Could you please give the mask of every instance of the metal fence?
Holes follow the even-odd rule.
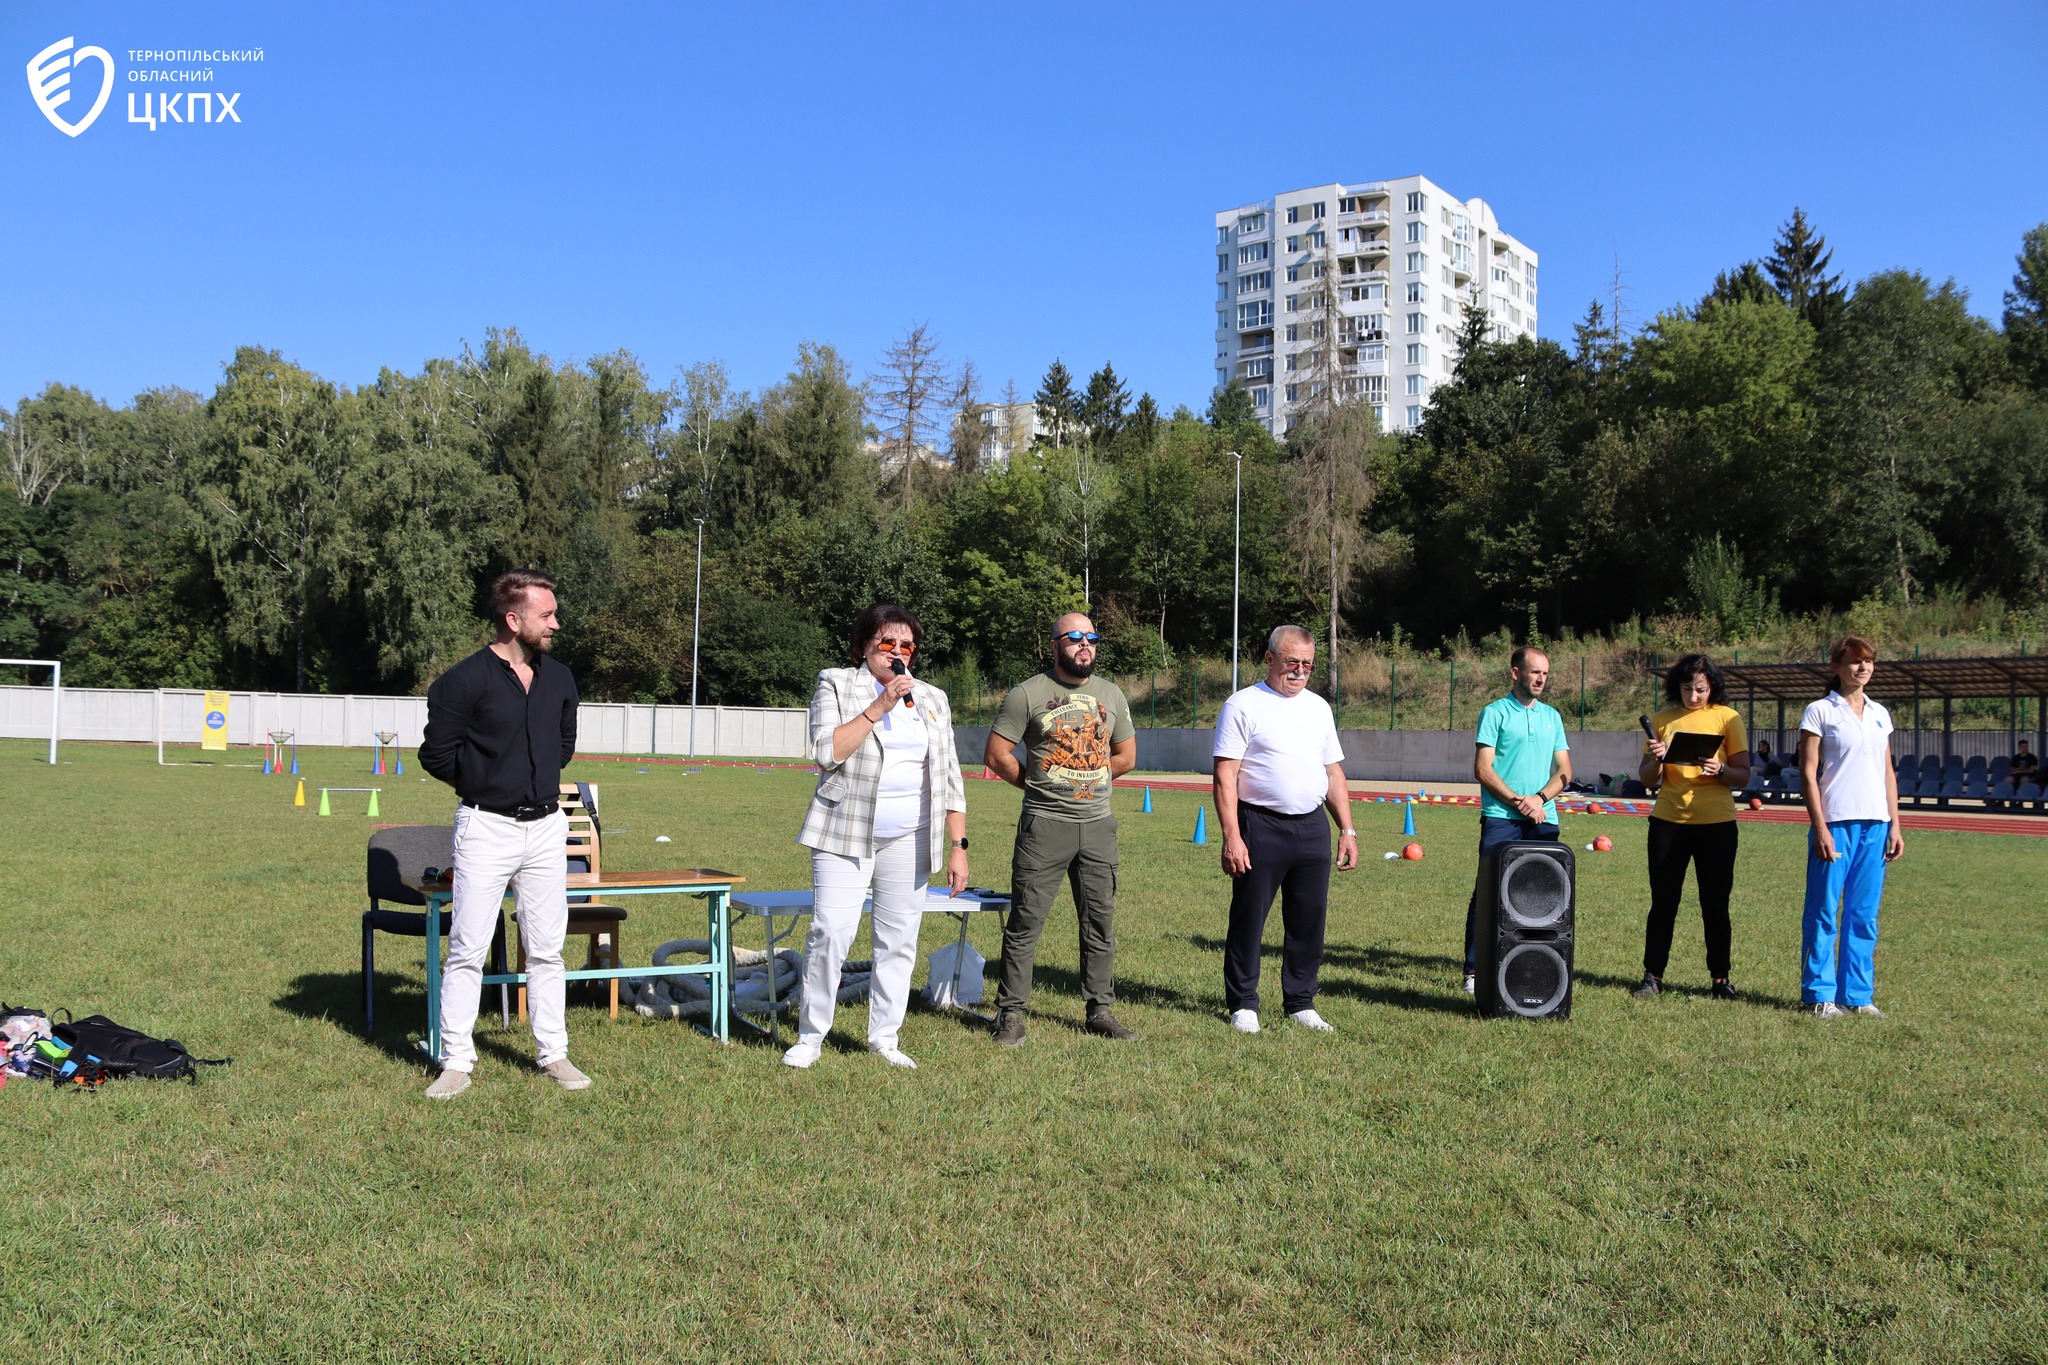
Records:
[[[709,706],[697,707],[694,738],[690,706],[585,702],[578,709],[578,750],[594,754],[800,758],[808,753],[804,709]],[[426,718],[425,697],[307,694],[231,691],[228,734],[230,744],[259,746],[270,731],[292,731],[298,744],[310,747],[371,747],[378,732],[395,733],[398,745],[413,749],[420,743]],[[205,693],[186,689],[146,690],[67,688],[61,693],[59,740],[93,740],[192,745],[201,739]],[[50,732],[51,690],[45,686],[0,686],[0,738],[45,738]]]

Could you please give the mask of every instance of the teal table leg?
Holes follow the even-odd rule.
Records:
[[[437,1063],[442,1060],[440,1041],[440,999],[442,974],[439,923],[442,906],[442,899],[431,893],[426,896],[425,924],[426,1008],[427,1012],[426,1049],[429,1056]]]
[[[718,968],[714,978],[714,991],[718,1004],[715,1011],[716,1037],[722,1043],[730,1042],[730,1013],[732,1006],[729,893],[720,890],[710,898],[711,934],[715,952],[714,961]]]

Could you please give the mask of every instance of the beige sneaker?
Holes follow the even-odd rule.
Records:
[[[542,1068],[543,1072],[565,1090],[576,1091],[589,1087],[592,1080],[564,1058]]]
[[[471,1084],[470,1074],[465,1070],[443,1069],[426,1090],[425,1097],[436,1100],[449,1100],[463,1093]]]

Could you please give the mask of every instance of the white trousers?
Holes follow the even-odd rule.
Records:
[[[441,990],[441,1035],[445,1070],[472,1071],[476,1056],[472,1035],[480,1003],[482,969],[500,919],[504,895],[509,885],[516,899],[520,939],[526,958],[529,1010],[539,1066],[567,1057],[563,950],[568,914],[566,894],[567,816],[559,811],[547,818],[526,822],[460,805],[455,812],[452,920]]]
[[[874,902],[871,931],[874,959],[868,1038],[871,1048],[897,1047],[898,1032],[907,1007],[930,868],[928,830],[920,829],[892,839],[876,841],[874,856],[861,858],[813,850],[813,913],[808,936],[798,1041],[821,1046],[832,1024],[843,965],[859,928],[862,906],[872,892]]]

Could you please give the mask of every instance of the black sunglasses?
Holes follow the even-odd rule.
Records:
[[[1100,634],[1092,631],[1086,632],[1075,630],[1056,634],[1055,638],[1077,643],[1097,644],[1102,638]]]

